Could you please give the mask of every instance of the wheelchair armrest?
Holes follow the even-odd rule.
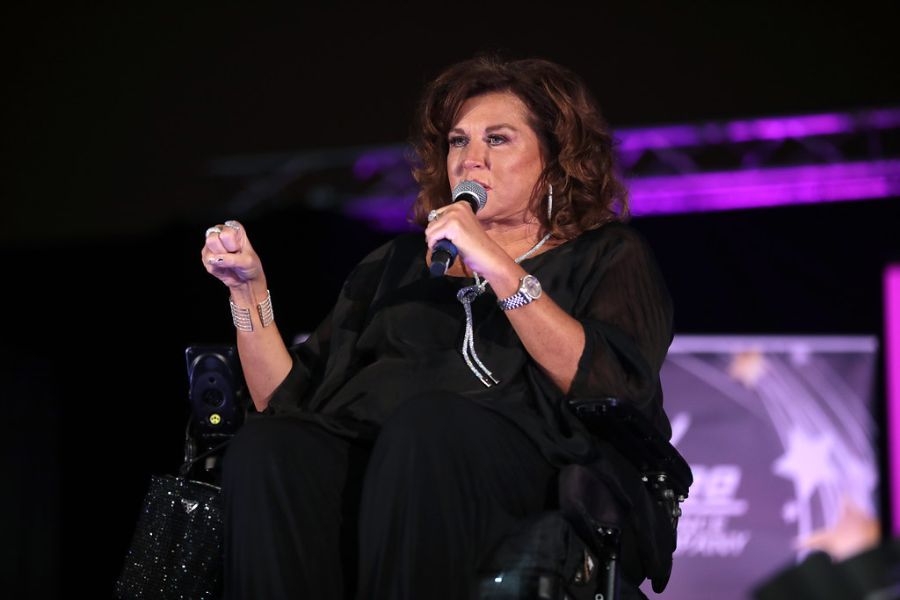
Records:
[[[651,483],[660,483],[671,489],[679,502],[686,498],[693,478],[690,467],[674,446],[659,433],[642,413],[629,403],[613,398],[591,398],[587,399],[573,399],[569,401],[571,409],[594,435],[608,442],[631,463],[646,478],[655,478]]]

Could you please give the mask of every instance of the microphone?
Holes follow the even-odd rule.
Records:
[[[432,277],[442,277],[452,265],[458,253],[457,247],[448,239],[440,239],[432,249],[431,263],[430,270]],[[487,193],[482,185],[474,181],[467,181],[459,182],[452,190],[452,202],[465,201],[469,203],[474,213],[485,206],[487,199]]]

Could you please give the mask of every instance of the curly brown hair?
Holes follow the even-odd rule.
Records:
[[[539,59],[505,60],[495,56],[484,56],[458,63],[449,67],[426,87],[420,106],[412,145],[418,157],[412,174],[420,187],[412,212],[412,220],[422,226],[426,225],[429,211],[449,203],[450,197],[446,159],[448,154],[448,133],[454,125],[459,110],[467,99],[492,92],[509,92],[518,97],[528,109],[529,123],[539,140],[544,166],[530,201],[530,212],[540,218],[541,236],[549,232],[558,238],[570,239],[612,220],[625,220],[628,216],[628,191],[616,173],[613,139],[595,101],[581,79],[569,70],[550,61]],[[554,190],[554,213],[551,221],[540,207],[549,184]]]

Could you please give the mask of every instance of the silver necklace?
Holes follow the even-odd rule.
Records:
[[[462,355],[467,365],[475,376],[487,387],[500,383],[478,357],[474,347],[474,331],[471,307],[472,302],[486,290],[487,280],[482,280],[477,272],[474,272],[475,285],[461,288],[457,294],[457,298],[463,306],[466,317],[466,325],[464,338],[462,346]],[[552,235],[548,233],[528,251],[514,260],[517,264],[534,254]]]

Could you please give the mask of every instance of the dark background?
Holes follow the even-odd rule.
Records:
[[[210,8],[0,8],[5,80],[3,210],[0,220],[0,273],[4,273],[0,351],[4,493],[0,494],[3,597],[49,598],[76,593],[109,598],[150,473],[174,472],[180,461],[182,432],[188,412],[184,348],[194,342],[229,343],[233,340],[225,290],[199,263],[204,228],[227,218],[242,218],[266,266],[280,327],[285,336],[311,329],[325,313],[344,276],[358,259],[388,236],[338,216],[286,204],[252,215],[220,214],[233,192],[208,176],[206,162],[217,157],[404,142],[420,87],[446,65],[481,50],[501,49],[514,56],[541,56],[571,67],[587,80],[614,127],[900,105],[896,20],[885,3],[698,2],[694,4],[631,2],[626,7],[556,3],[537,5],[455,4],[432,8],[297,8],[268,11],[237,6]],[[897,201],[887,200],[636,219],[656,252],[675,299],[677,333],[881,333],[880,273],[885,263],[900,259]]]

